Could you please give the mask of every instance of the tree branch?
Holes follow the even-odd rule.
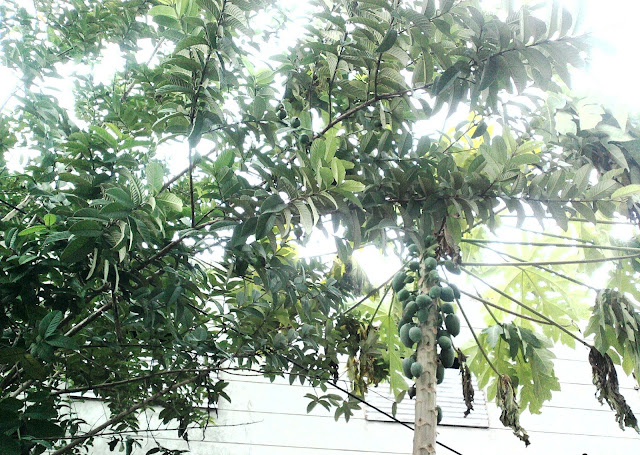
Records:
[[[196,381],[199,378],[199,374],[191,378],[187,379],[168,387],[154,394],[142,401],[111,418],[102,424],[94,428],[80,437],[52,453],[51,455],[61,455],[67,453],[87,439],[91,438],[97,435],[103,430],[120,421],[140,409],[152,403],[160,398],[164,395],[169,393],[176,389]]]

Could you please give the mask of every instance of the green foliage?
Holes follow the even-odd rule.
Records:
[[[605,256],[606,233],[583,225],[620,215],[639,220],[640,132],[633,120],[568,91],[570,68],[582,68],[591,46],[572,29],[573,17],[553,4],[548,24],[527,7],[505,19],[479,10],[479,2],[392,2],[384,0],[353,2],[311,1],[304,17],[305,33],[261,61],[252,58],[292,20],[277,0],[74,1],[48,0],[29,5],[12,0],[0,3],[0,64],[18,74],[20,98],[12,98],[0,120],[0,351],[0,450],[9,453],[39,453],[55,447],[67,452],[85,449],[102,430],[138,432],[137,410],[154,405],[162,422],[206,425],[213,417],[198,405],[231,398],[217,373],[224,369],[252,370],[272,379],[281,376],[323,389],[321,395],[309,394],[309,411],[319,405],[348,420],[359,407],[357,399],[324,392],[339,375],[343,358],[354,395],[363,397],[369,387],[387,379],[398,398],[407,389],[406,377],[421,375],[409,348],[421,339],[412,317],[426,324],[433,300],[442,299],[443,328],[438,378],[458,359],[464,370],[463,352],[454,350],[450,339],[461,330],[451,300],[463,311],[460,288],[438,285],[462,270],[495,284],[484,295],[489,325],[465,351],[470,369],[503,407],[503,421],[524,438],[517,417],[523,407],[535,413],[559,386],[553,370],[552,341],[574,346],[587,309],[576,301],[580,273],[595,271]],[[546,247],[505,249],[503,258],[525,256],[548,262],[573,258],[584,263],[577,274],[563,264],[550,271],[532,266],[468,270],[464,264],[482,262],[482,241],[496,234],[507,211],[521,225],[531,216],[595,247],[568,253]],[[620,362],[627,373],[638,372],[638,313],[626,297],[608,292],[614,314],[597,303],[589,326],[598,349]],[[351,255],[366,244],[399,254],[407,267],[390,281],[396,299],[385,299],[389,289],[373,288]],[[117,418],[93,434],[79,417],[62,411],[71,390],[94,392]],[[609,286],[638,300],[636,260],[620,260],[612,272]],[[112,44],[127,63],[103,84],[91,70]],[[313,233],[321,231],[335,249],[335,258],[307,258],[299,254]],[[54,93],[60,76],[74,84],[72,112]],[[18,170],[6,168],[4,156],[32,149],[37,155]],[[446,107],[449,121],[443,132],[432,121]],[[125,450],[131,452],[135,438],[115,440]],[[137,56],[150,45],[146,64]]]

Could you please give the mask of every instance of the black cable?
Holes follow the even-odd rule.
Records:
[[[401,421],[394,416],[379,408],[369,403],[363,399],[343,388],[335,383],[328,381],[327,383],[337,389],[346,394],[350,397],[371,408],[384,415],[392,420],[413,431],[416,430],[411,426],[406,423]],[[279,354],[294,365],[306,371],[310,374],[311,372],[309,369],[281,354]],[[439,441],[435,442],[442,447],[452,452],[457,455],[463,455],[462,453],[450,447]]]

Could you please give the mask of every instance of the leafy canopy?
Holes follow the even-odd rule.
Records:
[[[403,307],[385,285],[374,290],[352,258],[353,252],[370,244],[408,259],[407,245],[424,258],[430,235],[436,240],[433,255],[476,278],[504,284],[489,289],[483,298],[489,324],[464,351],[471,370],[504,409],[503,422],[523,437],[516,417],[522,408],[537,413],[559,385],[553,370],[552,344],[583,342],[579,329],[591,311],[574,297],[588,294],[570,262],[582,263],[580,273],[591,273],[612,255],[627,258],[614,262],[611,281],[595,303],[587,332],[594,334],[592,356],[600,397],[617,410],[620,424],[638,427],[608,368],[611,358],[640,379],[636,297],[637,243],[608,250],[609,232],[599,222],[619,216],[638,221],[636,198],[640,191],[640,135],[633,120],[569,93],[570,72],[584,67],[590,45],[574,17],[555,2],[543,12],[525,7],[504,17],[482,11],[479,1],[311,0],[305,8],[304,33],[287,42],[291,18],[280,2],[267,0],[40,0],[33,7],[11,0],[0,4],[0,43],[3,66],[15,72],[20,82],[0,121],[0,158],[32,150],[36,157],[16,170],[1,159],[0,192],[0,348],[0,443],[3,453],[73,453],[106,431],[130,453],[135,440],[113,433],[140,429],[137,412],[154,404],[163,422],[178,421],[178,435],[188,438],[187,428],[207,425],[211,415],[196,406],[229,398],[219,372],[241,368],[327,388],[345,357],[354,395],[310,396],[309,410],[319,404],[348,419],[369,385],[388,380],[399,398],[407,388],[400,360],[411,353],[397,337]],[[521,227],[529,217],[556,224],[588,248],[563,254],[542,245],[499,257],[513,261],[535,258],[533,264],[516,268],[482,267],[494,236],[510,213]],[[80,416],[65,411],[71,392],[89,392],[105,400],[114,418],[89,432]],[[116,46],[125,62],[109,83],[96,82],[92,69],[107,47]],[[299,257],[300,248],[318,231],[325,232],[336,261]],[[73,110],[65,109],[53,89],[61,76],[73,83]],[[282,52],[264,58],[264,51],[280,38]],[[526,236],[523,243],[540,242],[540,236]],[[144,62],[138,52],[146,49],[152,56]],[[463,301],[478,297],[465,291]]]

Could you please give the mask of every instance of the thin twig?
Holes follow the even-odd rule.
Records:
[[[97,435],[103,430],[116,423],[122,420],[131,414],[155,401],[174,390],[196,381],[199,379],[199,375],[194,375],[196,376],[184,380],[176,384],[170,386],[160,391],[141,401],[135,405],[121,412],[95,428],[75,440],[55,451],[50,455],[61,455],[67,453],[77,446],[81,444],[84,440],[89,439]]]

